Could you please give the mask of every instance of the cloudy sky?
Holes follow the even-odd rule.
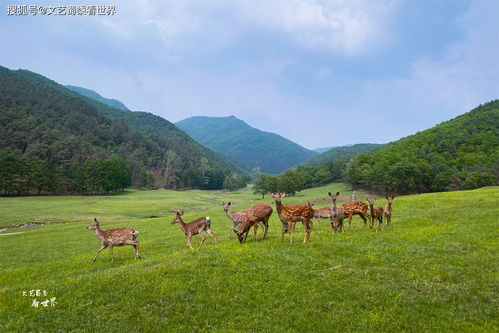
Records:
[[[24,0],[0,0],[2,11],[0,15],[0,65],[13,69],[29,69],[62,83],[93,89],[106,97],[119,99],[132,109],[151,112],[174,122],[196,115],[220,116],[235,115],[255,127],[280,134],[308,148],[366,142],[384,143],[420,131],[461,114],[480,104],[499,97],[499,0],[376,0],[99,0],[54,0],[50,1]],[[115,16],[7,16],[7,6],[22,5],[116,5]]]

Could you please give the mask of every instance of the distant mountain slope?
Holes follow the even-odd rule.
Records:
[[[327,151],[337,147],[338,146],[332,146],[330,147],[323,147],[312,149],[314,151],[320,154],[321,154]]]
[[[347,178],[351,183],[381,191],[402,193],[470,189],[490,185],[499,184],[499,100],[495,100],[478,107],[467,113],[423,131],[390,143],[371,152],[357,155],[348,166],[346,172]]]
[[[102,96],[96,92],[92,90],[80,87],[69,85],[65,85],[65,87],[79,94],[95,100],[102,103],[115,108],[126,111],[130,110],[121,102],[117,100],[113,99],[109,99]]]
[[[183,130],[191,136],[197,141],[205,146],[224,154],[237,164],[248,169],[260,167],[263,172],[277,174],[287,169],[297,165],[317,154],[283,137],[276,134],[262,131],[250,126],[243,121],[233,116],[225,117],[207,117],[199,116],[189,118],[176,123],[179,128]]]
[[[29,161],[46,162],[58,168],[60,173],[70,172],[70,167],[75,163],[82,165],[89,160],[101,160],[115,154],[123,158],[130,170],[134,184],[143,183],[144,179],[154,178],[157,185],[173,188],[195,187],[200,188],[222,188],[225,173],[237,170],[228,159],[200,145],[174,125],[166,120],[148,113],[119,110],[76,93],[55,82],[35,73],[24,70],[10,70],[0,66],[0,150],[11,149],[17,156],[25,158]]]
[[[302,164],[307,165],[321,165],[325,163],[334,161],[342,158],[352,157],[360,153],[368,152],[382,146],[382,144],[374,144],[366,143],[364,144],[359,144],[337,147],[331,149],[319,155],[314,157],[307,161]]]

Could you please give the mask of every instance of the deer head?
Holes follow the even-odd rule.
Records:
[[[85,229],[90,230],[95,230],[99,228],[99,223],[97,219],[95,217],[94,220],[92,224]]]
[[[231,202],[225,203],[224,201],[223,206],[223,208],[226,213],[228,212],[230,206],[234,204]]]
[[[284,195],[286,195],[284,191],[284,193],[275,192],[277,193],[269,193],[271,192],[267,193],[271,196],[272,196],[276,203],[281,203],[281,198],[286,196]]]
[[[388,202],[388,204],[392,204],[393,200],[394,200],[395,196],[388,197],[388,195],[386,198]]]
[[[335,202],[337,198],[338,198],[340,193],[338,192],[337,192],[334,194],[333,194],[330,192],[328,192],[328,195],[332,198],[333,202]]]
[[[176,215],[172,221],[171,224],[180,223],[182,221],[181,216],[183,215],[183,211],[176,211]]]

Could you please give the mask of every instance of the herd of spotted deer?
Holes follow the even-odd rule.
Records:
[[[274,199],[279,218],[282,223],[281,241],[285,240],[283,236],[287,233],[291,242],[296,222],[303,222],[305,235],[303,242],[309,242],[312,229],[312,218],[317,219],[318,226],[321,219],[329,219],[334,233],[343,232],[343,221],[348,218],[350,231],[353,215],[358,215],[362,218],[365,228],[370,218],[370,230],[374,227],[375,221],[379,222],[375,231],[384,230],[384,219],[387,227],[391,222],[393,196],[386,198],[388,203],[385,207],[379,206],[374,206],[375,200],[367,200],[369,207],[364,201],[353,200],[338,206],[336,202],[340,192],[333,194],[329,192],[333,205],[313,210],[314,202],[303,205],[283,205],[281,200],[286,194],[280,193],[269,193]],[[247,210],[238,212],[232,212],[228,209],[233,203],[223,203],[223,208],[227,216],[233,223],[229,231],[229,236],[234,232],[241,243],[244,243],[251,227],[253,227],[255,240],[257,240],[257,230],[260,225],[263,229],[263,240],[266,240],[269,224],[269,219],[273,212],[272,206],[265,203],[260,203]],[[117,246],[132,245],[135,249],[134,259],[140,258],[139,249],[139,242],[137,241],[138,231],[132,228],[122,228],[102,230],[96,218],[87,230],[95,230],[97,238],[101,241],[102,245],[93,259],[94,263],[101,251],[109,247],[112,259],[114,262],[113,247]],[[182,220],[183,211],[176,211],[172,224],[178,223],[181,230],[187,238],[187,246],[192,249],[192,237],[200,234],[201,240],[198,250],[202,246],[206,239],[205,233],[211,236],[217,246],[215,234],[211,230],[211,221],[209,217],[202,217],[187,223]]]

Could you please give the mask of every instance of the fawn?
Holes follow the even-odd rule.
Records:
[[[292,242],[292,233],[294,230],[294,225],[297,221],[301,221],[304,226],[305,237],[304,235],[304,243],[310,240],[310,235],[312,231],[312,224],[311,220],[314,215],[314,210],[310,206],[306,205],[282,205],[281,198],[286,194],[278,193],[268,193],[273,197],[275,201],[278,214],[281,221],[283,225],[282,228],[282,232],[281,241],[284,241],[284,233],[289,233],[290,242]]]
[[[244,243],[251,226],[254,226],[254,233],[257,241],[256,235],[257,225],[260,224],[262,225],[264,229],[263,239],[265,241],[268,230],[268,221],[273,211],[272,207],[265,203],[260,203],[247,210],[245,213],[243,222],[239,224],[239,228],[236,234],[240,242],[240,243]]]
[[[371,221],[370,228],[372,229],[374,225],[375,219],[378,221],[378,225],[375,231],[379,231],[380,227],[383,223],[383,214],[384,210],[382,206],[378,206],[374,207],[375,199],[371,200],[370,199],[366,199],[369,203],[370,210],[371,214]],[[383,229],[384,231],[384,226]]]
[[[183,211],[176,211],[176,215],[171,223],[173,224],[178,223],[181,230],[186,235],[187,241],[187,246],[193,250],[192,243],[192,237],[199,234],[201,238],[201,242],[198,248],[199,251],[206,239],[205,233],[209,234],[213,239],[215,243],[215,246],[217,246],[217,242],[214,233],[210,230],[211,222],[210,217],[202,217],[190,222],[186,223],[182,220]]]
[[[95,230],[97,238],[101,241],[102,245],[95,256],[92,261],[95,262],[100,252],[109,247],[112,259],[114,261],[113,247],[117,246],[132,245],[135,249],[135,255],[133,259],[140,258],[139,251],[139,242],[136,240],[139,232],[132,228],[119,228],[115,229],[103,230],[100,228],[98,220],[94,217],[94,222],[85,229],[90,230]]]
[[[364,223],[365,228],[367,223],[367,218],[371,217],[367,214],[368,208],[367,204],[361,201],[352,201],[344,204],[339,207],[336,206],[336,201],[339,195],[339,191],[332,195],[330,191],[328,194],[331,198],[333,202],[332,211],[332,216],[333,214],[332,220],[333,230],[335,229],[334,225],[339,226],[341,230],[343,226],[343,221],[347,216],[349,219],[349,230],[351,230],[351,223],[353,215],[359,215],[362,219]]]
[[[388,204],[384,207],[383,212],[386,222],[386,226],[390,225],[391,221],[392,213],[392,203],[395,197],[396,196],[392,196],[390,197],[386,197]]]
[[[331,217],[331,209],[328,205],[327,207],[317,208],[319,209],[314,209],[314,217],[317,221],[317,229],[319,229],[321,219],[330,219]],[[308,205],[312,208],[316,202],[315,200],[312,202],[308,202]]]

